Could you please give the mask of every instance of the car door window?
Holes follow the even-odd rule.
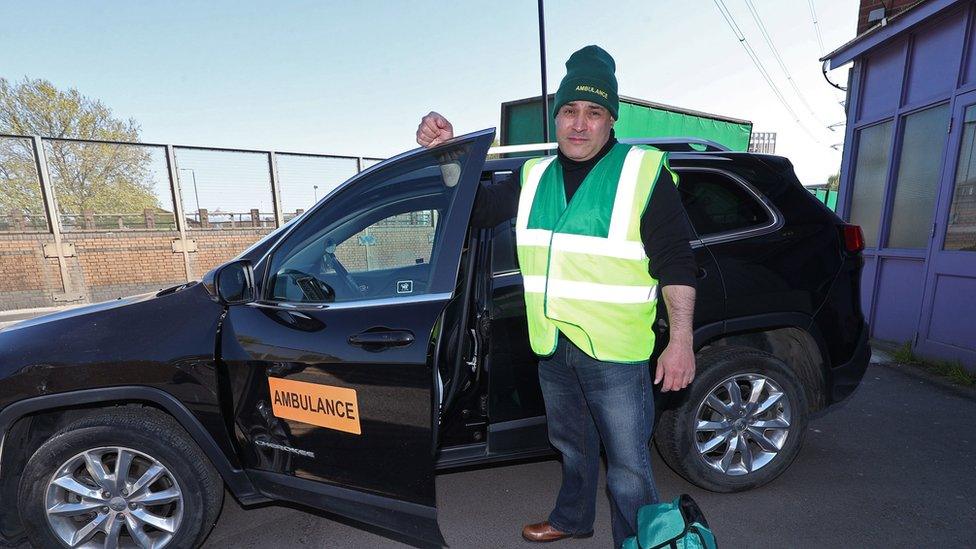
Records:
[[[771,220],[770,212],[744,187],[737,181],[725,174],[712,171],[680,170],[678,188],[686,211],[696,233],[702,238],[715,235],[748,230],[769,224]]]
[[[493,228],[492,248],[492,270],[493,274],[503,274],[517,271],[518,269],[514,234],[515,218],[502,222]]]
[[[272,255],[266,287],[266,300],[295,303],[328,303],[422,295],[430,292],[437,273],[439,251],[444,244],[442,220],[455,198],[458,178],[470,156],[467,146],[459,146],[452,150],[420,155],[412,161],[398,163],[394,169],[381,170],[366,179],[339,191],[290,234]]]
[[[433,245],[437,221],[440,216],[440,210],[417,210],[388,217],[373,224],[339,244],[336,253],[351,273],[368,273],[425,264],[429,264]]]

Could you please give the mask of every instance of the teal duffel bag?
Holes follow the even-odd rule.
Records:
[[[683,494],[669,503],[646,505],[638,510],[637,535],[626,539],[620,549],[713,549],[717,548],[715,539],[700,508],[689,495]]]

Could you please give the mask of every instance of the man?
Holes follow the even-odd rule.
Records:
[[[692,335],[696,267],[689,243],[690,231],[665,153],[618,143],[613,133],[619,105],[614,59],[598,46],[588,46],[574,53],[566,63],[567,73],[556,92],[554,107],[558,156],[530,160],[508,180],[479,189],[471,224],[487,228],[515,216],[517,251],[524,282],[527,320],[531,347],[540,356],[539,371],[551,444],[562,453],[562,484],[553,510],[545,522],[526,525],[521,533],[526,540],[540,542],[592,535],[601,441],[606,450],[614,546],[635,533],[638,508],[659,501],[651,470],[648,444],[652,434],[654,407],[648,360],[653,348],[657,290],[660,286],[670,318],[670,342],[657,361],[654,384],[661,383],[661,391],[683,390],[693,379],[695,370]],[[453,137],[453,126],[442,116],[433,112],[423,118],[417,132],[417,143],[430,148]]]

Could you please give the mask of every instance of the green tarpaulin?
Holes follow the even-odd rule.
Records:
[[[838,191],[823,189],[825,188],[811,188],[807,190],[816,196],[815,197],[827,206],[831,211],[836,211],[836,207],[838,195]]]
[[[690,137],[714,141],[736,151],[747,151],[752,127],[751,122],[691,111],[646,102],[629,98],[621,98],[619,118],[614,127],[618,138]],[[502,104],[502,145],[515,145],[543,142],[540,100],[536,99],[516,101]],[[549,117],[551,141],[555,141],[555,131],[553,119]]]

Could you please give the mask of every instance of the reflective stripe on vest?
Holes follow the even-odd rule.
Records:
[[[648,262],[640,236],[640,220],[660,170],[667,169],[666,153],[642,147],[617,144],[591,170],[567,205],[561,167],[552,156],[528,160],[522,168],[522,184],[516,228],[517,249],[523,280],[530,341],[533,351],[544,357],[553,353],[560,331],[594,359],[617,362],[640,362],[649,358],[654,344],[652,325],[656,314],[657,282],[648,272]]]

